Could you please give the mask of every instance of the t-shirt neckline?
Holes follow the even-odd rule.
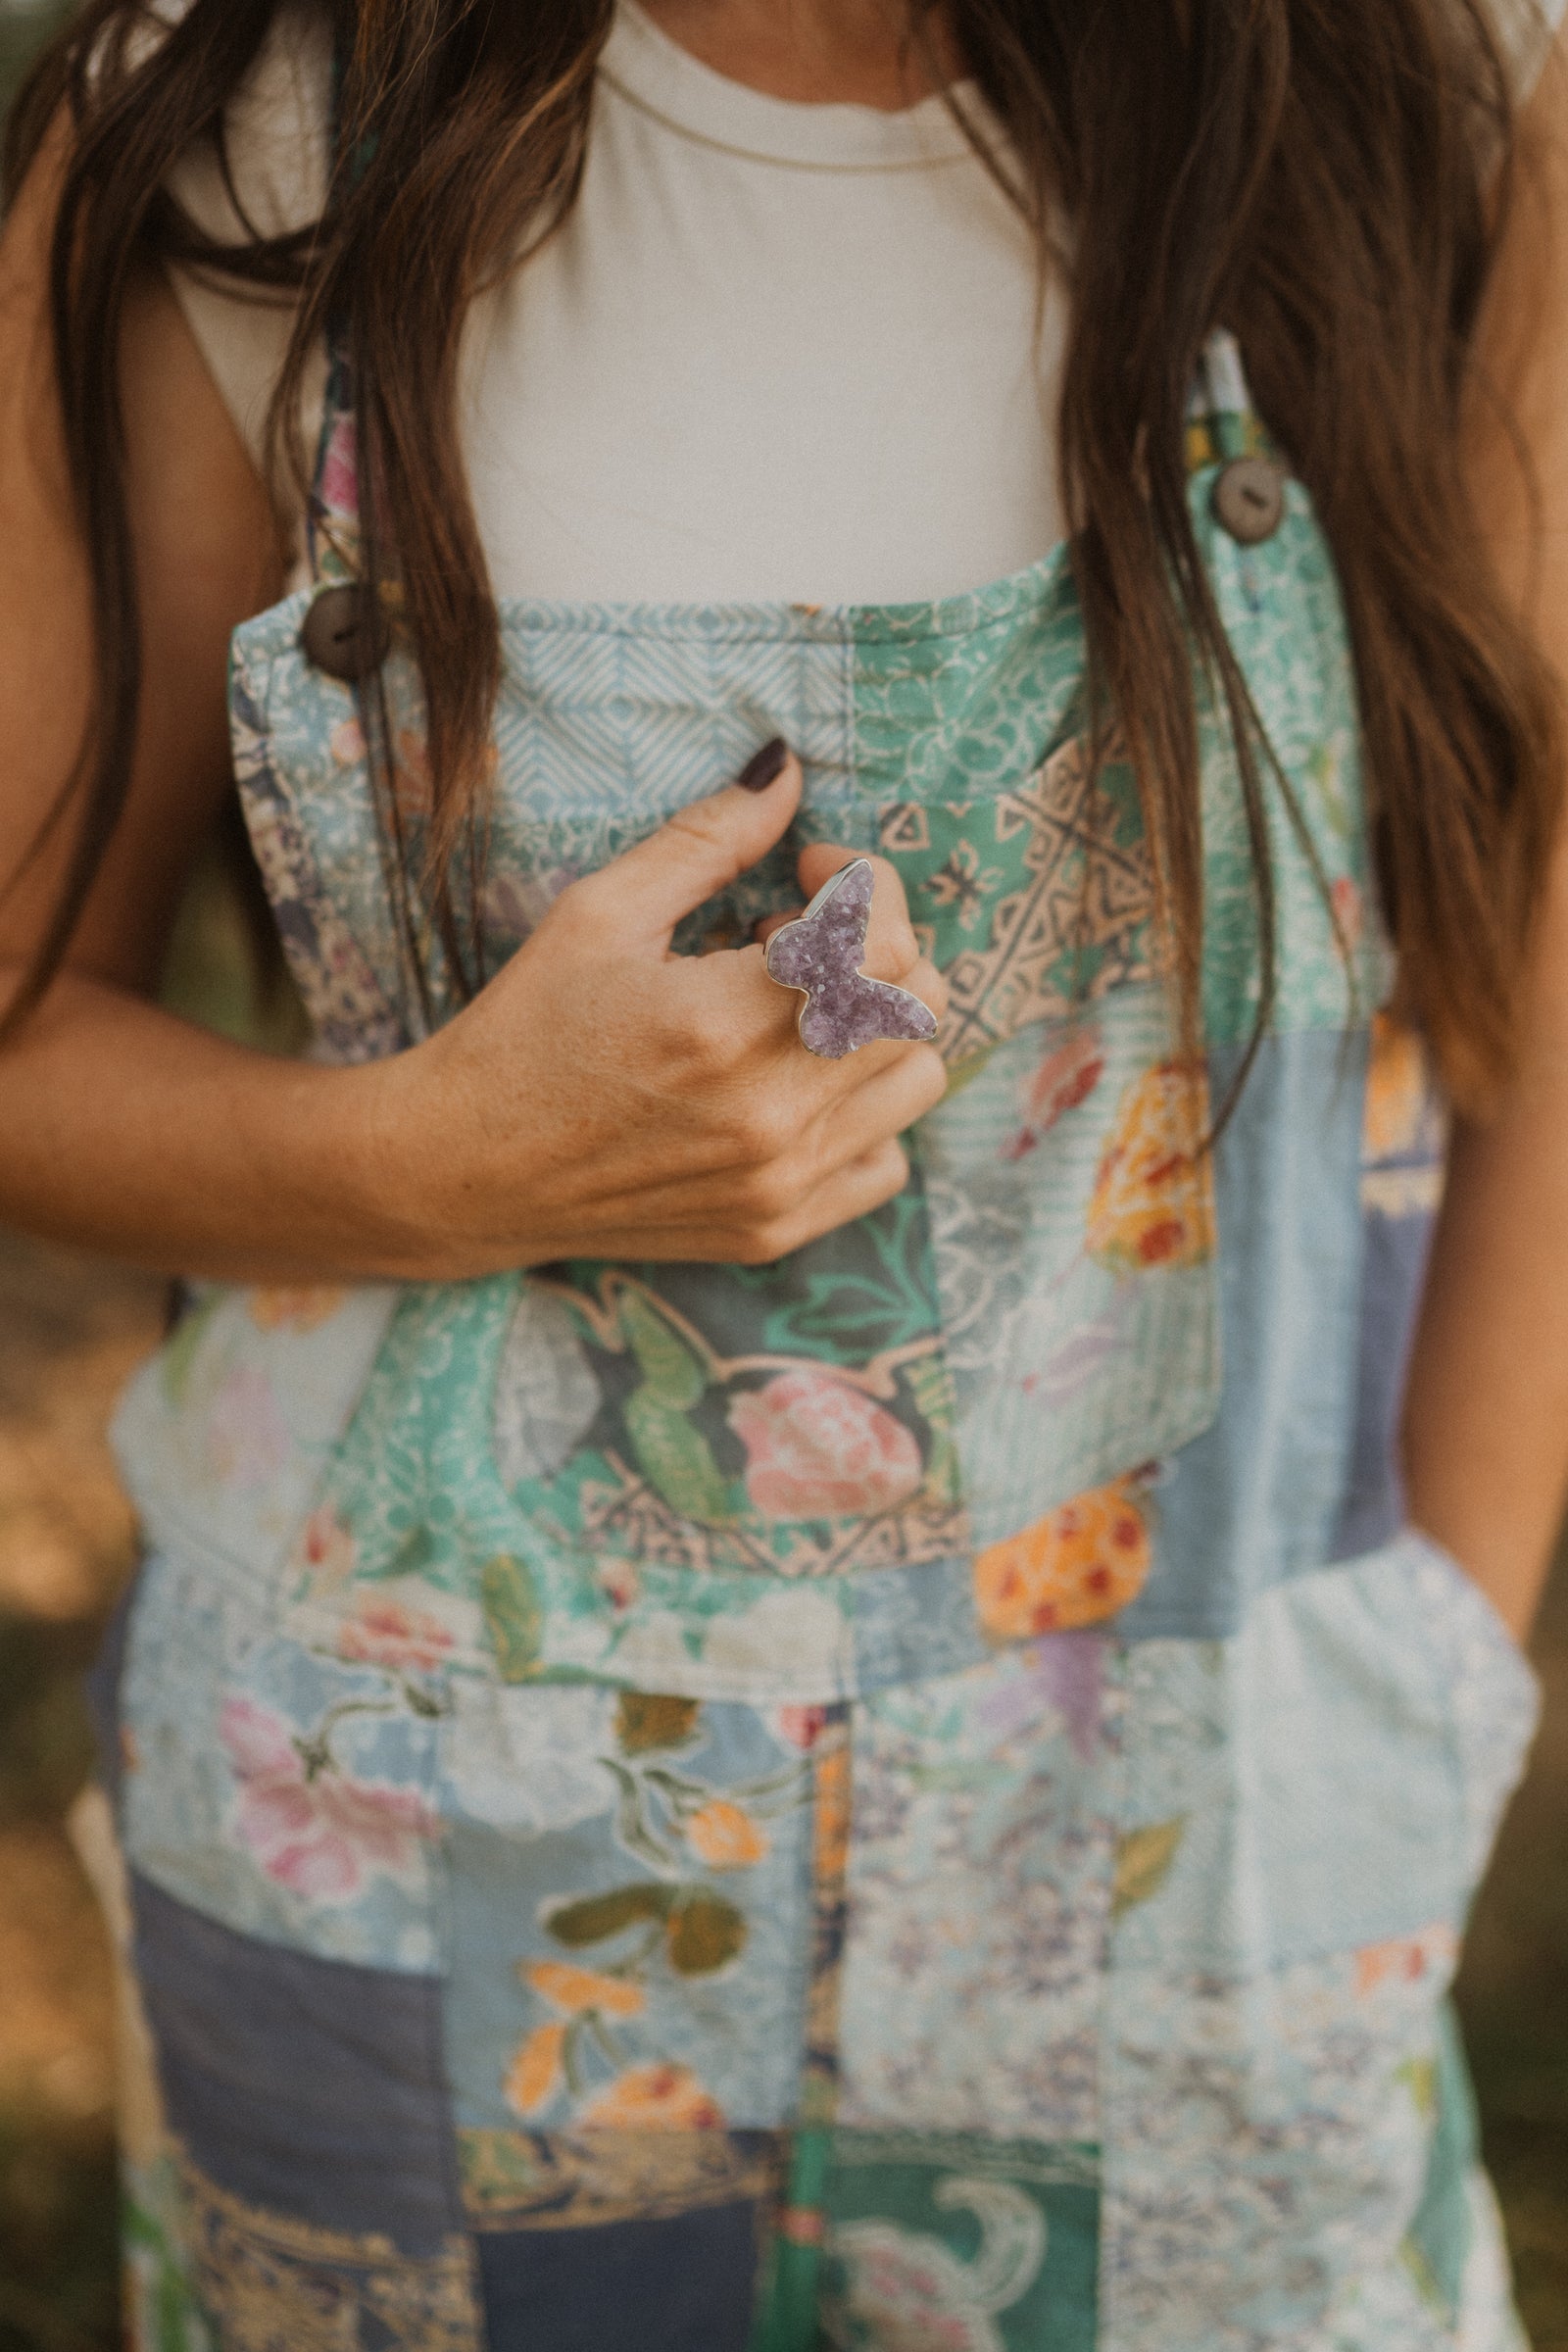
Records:
[[[797,102],[773,97],[715,72],[663,32],[633,0],[618,0],[613,25],[599,62],[599,74],[618,95],[676,133],[751,161],[827,171],[892,171],[924,168],[973,157],[973,149],[940,93],[895,113],[858,105]],[[976,84],[958,83],[954,95],[973,113],[980,107]]]

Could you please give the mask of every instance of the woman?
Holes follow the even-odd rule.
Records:
[[[959,0],[907,17],[878,0],[569,0],[485,12],[456,0],[199,0],[167,16],[94,0],[37,75],[14,125],[3,326],[7,1102],[0,1198],[16,1221],[167,1268],[198,1286],[122,1410],[118,1444],[148,1536],[121,1675],[122,1816],[158,2093],[127,2118],[127,2268],[137,2344],[681,2347],[1502,2347],[1519,2341],[1445,1995],[1463,1911],[1531,1727],[1526,1625],[1568,1460],[1568,1271],[1539,1242],[1568,1206],[1559,755],[1564,174],[1545,138],[1564,67],[1535,40],[1467,5]],[[186,1029],[149,1002],[181,878],[234,779],[317,1048],[286,1062]],[[1458,1115],[1398,1462],[1395,1432],[1444,1139],[1420,1035]]]

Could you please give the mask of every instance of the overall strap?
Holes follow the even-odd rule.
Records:
[[[306,510],[306,552],[313,582],[318,586],[358,579],[360,571],[357,439],[351,368],[343,339],[335,330],[328,337],[328,366],[316,463]]]
[[[1236,338],[1222,328],[1211,334],[1203,347],[1188,411],[1184,451],[1189,475],[1217,466],[1209,497],[1210,512],[1223,530],[1243,548],[1255,546],[1275,535],[1286,514],[1286,471],[1253,407]]]
[[[318,585],[359,578],[359,499],[354,389],[344,321],[335,318],[327,325],[327,367],[321,422],[306,515],[306,551],[313,581]],[[345,70],[341,24],[334,40],[331,63],[328,136],[335,179],[343,137],[342,99]]]
[[[394,603],[384,584],[377,595],[363,585],[360,521],[359,471],[354,386],[344,320],[328,320],[326,380],[314,474],[305,509],[305,552],[315,595],[302,634],[303,647],[315,665],[358,689],[383,662],[391,643],[390,613]],[[335,49],[331,80],[330,134],[334,183],[340,172],[342,57]],[[357,177],[362,159],[357,156],[350,165],[350,177]]]

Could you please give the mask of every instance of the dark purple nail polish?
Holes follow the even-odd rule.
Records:
[[[784,768],[789,757],[788,747],[783,737],[774,737],[760,748],[743,767],[736,779],[740,788],[753,793],[760,793],[773,783]]]

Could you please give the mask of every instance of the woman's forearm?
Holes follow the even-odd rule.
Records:
[[[333,1068],[270,1057],[209,1035],[78,969],[66,973],[0,1054],[0,1219],[174,1273],[237,1280],[459,1280],[568,1256],[767,1262],[883,1203],[908,1176],[898,1137],[943,1096],[946,1071],[934,1046],[883,1039],[838,1060],[805,1052],[795,1028],[799,998],[765,976],[760,948],[696,958],[669,954],[679,919],[771,848],[794,812],[802,777],[788,759],[765,799],[732,784],[558,898],[532,938],[464,1010],[419,1045],[361,1068]],[[914,990],[940,1017],[945,984],[920,956],[894,868],[880,867],[864,953],[867,971]],[[852,854],[815,844],[800,860],[812,889]]]
[[[1517,1632],[1524,1633],[1537,1602],[1568,1493],[1568,839],[1558,845],[1523,1007],[1517,1067],[1489,1122],[1457,1127],[1406,1399],[1404,1453],[1411,1515],[1470,1570]],[[1507,224],[1480,344],[1468,453],[1477,514],[1500,576],[1559,680],[1568,689],[1568,41],[1559,35],[1523,119]]]
[[[1467,1567],[1521,1635],[1534,1613],[1568,1494],[1568,851],[1558,852],[1527,996],[1517,1070],[1488,1122],[1457,1125],[1410,1374],[1404,1421],[1404,1462],[1411,1516]]]
[[[1559,1526],[1568,1481],[1568,1076],[1557,1091],[1511,1103],[1494,1127],[1458,1130],[1410,1375],[1404,1426],[1404,1462],[1411,1517],[1465,1564],[1520,1637],[1528,1630]]]
[[[377,1069],[334,1069],[269,1056],[222,1040],[114,988],[68,974],[0,1059],[0,1218],[49,1238],[66,1240],[169,1273],[244,1281],[376,1279],[437,1272],[414,1202],[401,1203],[381,1119],[382,1086]]]

